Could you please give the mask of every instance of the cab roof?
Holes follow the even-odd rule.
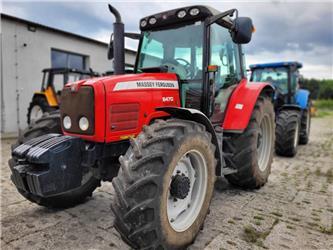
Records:
[[[302,68],[302,64],[300,62],[294,61],[288,61],[286,62],[278,62],[270,63],[258,64],[254,64],[249,66],[251,70],[256,69],[270,68],[287,67],[293,66],[297,68],[297,69]]]
[[[174,25],[180,25],[184,23],[192,23],[198,21],[202,21],[209,17],[219,14],[221,12],[211,7],[202,5],[193,5],[191,6],[183,7],[162,12],[155,14],[150,15],[140,19],[140,27],[141,31],[160,29]],[[178,13],[181,11],[185,11],[186,15],[182,18],[178,17]],[[193,9],[197,9],[200,11],[195,15],[191,15],[190,12]],[[156,22],[152,24],[148,21],[152,19],[152,18],[156,18]],[[142,21],[146,21],[146,26],[142,26]],[[226,17],[225,19],[229,21]]]

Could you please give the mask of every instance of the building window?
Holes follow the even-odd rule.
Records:
[[[52,49],[51,52],[51,64],[52,68],[64,68],[62,67],[69,68],[74,68],[78,69],[83,70],[86,68],[86,64],[85,59],[86,61],[86,56],[85,56],[78,54]]]

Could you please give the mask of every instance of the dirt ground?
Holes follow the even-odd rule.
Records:
[[[289,158],[275,157],[269,181],[262,189],[254,191],[244,191],[230,186],[225,179],[219,179],[216,184],[215,194],[203,229],[189,249],[311,249],[333,249],[333,121],[333,117],[312,119],[311,137],[308,146],[299,146],[299,152],[295,158]],[[63,210],[52,210],[40,207],[25,200],[18,193],[10,181],[10,173],[7,163],[10,156],[10,144],[14,141],[6,140],[2,142],[1,183],[1,249],[62,249],[125,249],[129,248],[120,238],[113,226],[113,215],[110,209],[110,204],[113,198],[113,191],[110,183],[104,183],[87,202],[74,208]]]

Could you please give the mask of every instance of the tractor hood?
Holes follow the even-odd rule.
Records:
[[[67,84],[62,92],[60,108],[61,114],[63,132],[67,135],[78,136],[84,139],[99,142],[109,142],[122,140],[137,135],[143,127],[139,124],[145,124],[156,116],[167,115],[160,111],[156,111],[156,107],[171,106],[180,106],[179,91],[179,83],[176,75],[169,73],[143,73],[141,74],[118,75],[89,79]]]

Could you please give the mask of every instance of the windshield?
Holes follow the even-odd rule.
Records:
[[[167,66],[168,68],[168,72],[172,72],[178,74],[181,80],[197,80],[202,79],[203,31],[203,26],[202,22],[197,22],[197,23],[176,28],[158,31],[148,31],[143,33],[143,38],[140,51],[138,65],[138,69],[154,67]]]
[[[282,94],[287,94],[288,92],[288,68],[282,67],[278,67],[280,68],[275,68],[255,69],[252,73],[252,81],[255,82],[269,82],[273,84]]]

